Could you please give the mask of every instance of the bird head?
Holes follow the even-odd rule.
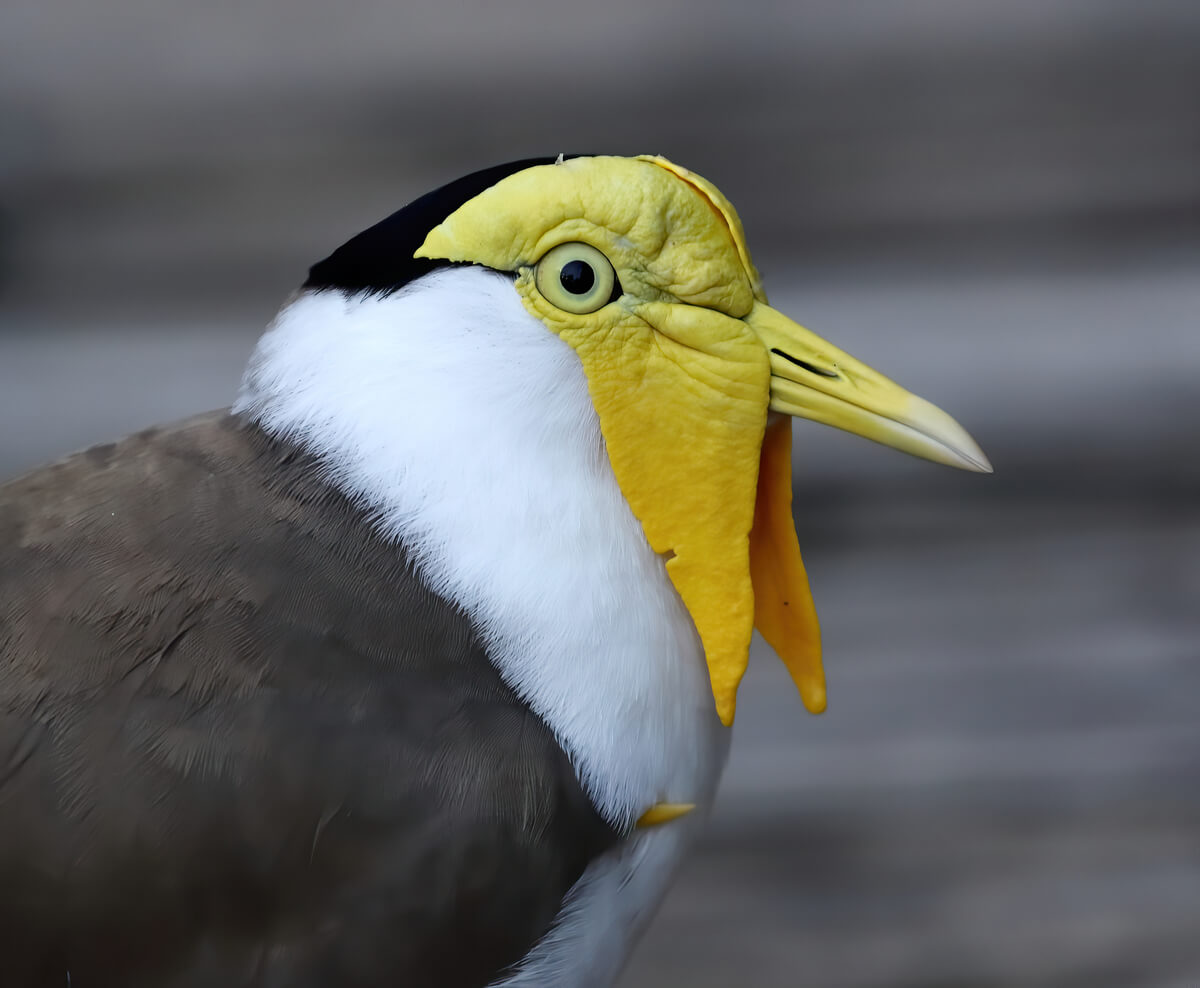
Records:
[[[461,180],[445,194],[413,204],[432,217],[423,240],[404,262],[412,276],[440,263],[474,264],[514,274],[514,287],[527,311],[573,348],[581,362],[615,478],[696,626],[705,652],[717,713],[730,725],[755,625],[783,660],[809,709],[818,713],[826,705],[819,630],[791,514],[791,416],[822,422],[919,456],[970,470],[991,470],[982,451],[952,418],[769,306],[734,207],[710,182],[663,158],[598,156],[507,166]],[[336,286],[337,253],[313,270],[312,283]],[[438,206],[456,202],[449,214]]]

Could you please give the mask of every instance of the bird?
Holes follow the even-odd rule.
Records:
[[[520,160],[469,174],[411,202],[317,262],[259,339],[232,405],[87,449],[0,486],[0,940],[6,984],[36,986],[405,986],[595,988],[613,983],[701,829],[716,794],[755,627],[784,662],[806,708],[826,707],[819,627],[792,517],[792,418],[811,419],[943,464],[990,473],[987,458],[958,422],[770,306],[734,207],[711,182],[661,156],[561,156]]]

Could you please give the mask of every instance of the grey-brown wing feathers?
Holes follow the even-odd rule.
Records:
[[[525,953],[550,924],[565,894],[589,861],[618,838],[594,811],[548,728],[499,680],[466,616],[423,584],[401,548],[374,535],[362,512],[326,483],[313,460],[225,414],[214,414],[83,453],[0,488],[0,953],[9,985],[84,985],[484,985]]]

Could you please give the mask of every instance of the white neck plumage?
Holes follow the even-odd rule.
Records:
[[[472,618],[502,676],[549,725],[571,757],[586,791],[606,820],[624,828],[655,802],[709,802],[723,763],[726,732],[719,728],[697,634],[658,557],[651,551],[612,474],[583,371],[574,351],[525,310],[508,277],[476,266],[436,270],[391,296],[347,296],[333,291],[304,294],[284,309],[258,345],[235,409],[252,415],[266,431],[292,439],[319,457],[337,485],[364,505],[388,538],[401,541],[413,552],[423,579]]]
[[[641,831],[592,863],[569,895],[552,929],[496,988],[594,988],[611,984],[703,822],[725,760],[729,735],[716,716],[702,651],[694,626],[613,477],[582,367],[574,351],[525,310],[508,277],[480,268],[455,267],[432,272],[391,297],[306,293],[283,310],[257,347],[235,410],[253,416],[266,431],[297,442],[322,460],[336,485],[361,502],[386,536],[404,543],[428,583],[473,619],[500,674],[548,724],[572,759],[586,792],[605,819],[624,829],[656,801],[697,803],[699,809],[677,821]]]

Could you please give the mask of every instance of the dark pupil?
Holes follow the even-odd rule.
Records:
[[[560,282],[564,290],[574,295],[586,295],[591,289],[595,283],[595,273],[591,266],[582,260],[572,260],[563,266],[560,273]]]

